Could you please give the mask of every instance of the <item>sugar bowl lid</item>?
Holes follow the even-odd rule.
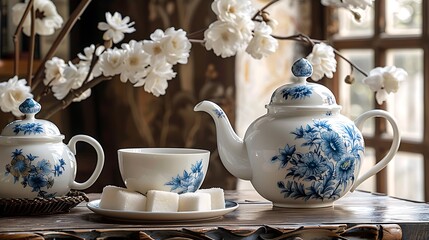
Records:
[[[270,102],[267,106],[268,109],[283,110],[299,109],[308,110],[332,110],[341,109],[341,106],[337,105],[335,97],[331,91],[326,87],[320,84],[307,82],[306,79],[311,76],[313,72],[313,68],[310,62],[306,58],[302,58],[296,61],[295,61],[291,69],[292,73],[297,79],[295,82],[284,85],[276,89],[272,95]]]
[[[51,122],[46,120],[36,119],[35,116],[41,109],[41,105],[37,102],[31,98],[27,98],[19,107],[19,109],[26,117],[22,120],[17,120],[10,123],[2,130],[0,138],[17,139],[29,139],[36,140],[34,139],[57,140],[61,140],[65,137],[60,132],[57,126]]]

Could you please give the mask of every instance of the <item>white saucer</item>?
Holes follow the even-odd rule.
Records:
[[[103,209],[99,207],[100,199],[87,203],[87,207],[92,211],[103,216],[120,220],[131,221],[184,221],[204,220],[217,218],[222,216],[233,211],[239,207],[238,203],[232,201],[226,200],[225,203],[225,209],[221,209],[206,211],[198,211],[176,212],[156,212],[134,211],[127,211],[117,210]]]

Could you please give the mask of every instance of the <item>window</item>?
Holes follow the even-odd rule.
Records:
[[[373,93],[359,82],[364,77],[358,71],[353,71],[356,81],[354,85],[345,84],[343,80],[350,72],[350,66],[338,58],[338,73],[335,77],[333,90],[343,108],[342,113],[353,119],[360,114],[370,109],[379,108],[387,110],[395,116],[397,120],[402,133],[402,140],[399,152],[386,169],[359,188],[414,200],[429,201],[429,184],[425,184],[429,179],[429,116],[427,110],[429,106],[429,99],[424,94],[429,92],[429,1],[415,0],[377,0],[372,7],[361,13],[363,17],[361,22],[355,21],[348,10],[328,10],[328,29],[335,29],[328,34],[328,38],[333,46],[359,66],[367,72],[376,66],[384,66],[393,65],[405,69],[409,75],[407,82],[403,83],[398,93],[390,96],[386,103],[380,106],[375,101]],[[364,168],[368,168],[375,164],[376,160],[380,160],[390,147],[391,141],[390,125],[382,119],[375,119],[367,121],[363,131],[365,138],[367,156],[365,160]],[[362,168],[361,173],[366,171]]]

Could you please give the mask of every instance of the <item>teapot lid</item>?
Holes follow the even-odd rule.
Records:
[[[22,120],[17,120],[10,123],[3,129],[1,133],[1,137],[14,138],[23,138],[27,139],[44,138],[48,138],[53,140],[57,139],[62,140],[64,137],[60,132],[57,126],[51,122],[46,120],[36,119],[35,116],[41,109],[41,105],[37,102],[31,98],[27,98],[19,107],[19,109],[26,117]]]
[[[302,58],[296,61],[295,61],[291,69],[292,73],[296,77],[296,81],[282,86],[276,89],[272,95],[270,102],[267,106],[267,108],[274,108],[279,111],[283,108],[290,110],[289,108],[299,109],[316,110],[332,110],[341,109],[341,106],[337,105],[335,97],[331,91],[326,87],[320,84],[307,82],[306,79],[311,76],[313,72],[313,68],[310,62],[306,58]]]

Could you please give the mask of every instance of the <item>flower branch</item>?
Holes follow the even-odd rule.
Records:
[[[28,85],[31,86],[32,84],[33,74],[32,76],[33,70],[35,46],[35,41],[36,37],[35,30],[35,23],[36,15],[35,11],[34,4],[29,4],[31,10],[31,28],[30,33],[29,52],[28,58],[27,75]]]
[[[299,33],[298,34],[289,36],[285,36],[271,35],[275,38],[279,40],[291,40],[308,43],[312,46],[319,43],[323,43],[325,41],[309,38],[311,37],[304,35],[306,34]],[[340,53],[337,49],[333,48],[335,54],[339,57],[345,61],[351,66],[352,70],[355,69],[360,72],[363,76],[367,77],[368,75],[367,73],[358,66],[351,61]]]
[[[252,19],[255,20],[258,16],[262,15],[264,11],[272,5],[280,1],[281,0],[273,0],[271,1],[261,8],[258,12],[253,15]]]
[[[56,52],[59,46],[63,40],[65,36],[67,36],[77,21],[83,13],[91,1],[92,0],[81,0],[79,4],[70,16],[69,20],[66,23],[53,43],[51,47],[46,54],[41,62],[39,67],[36,72],[34,78],[37,79],[37,80],[32,87],[32,90],[36,89],[39,84],[43,80],[42,77],[44,70],[44,66],[48,60],[52,58]]]
[[[335,54],[341,58],[348,63],[351,67],[351,71],[353,71],[353,69],[355,69],[359,71],[363,76],[368,77],[368,73],[367,73],[358,66],[356,65],[347,58],[340,53],[337,49],[334,49]]]
[[[86,84],[75,90],[70,90],[70,92],[60,101],[55,102],[55,103],[50,106],[48,110],[41,113],[40,112],[40,117],[44,119],[48,119],[49,118],[57,112],[66,108],[72,103],[73,103],[75,99],[81,97],[83,93],[96,86],[102,82],[107,80],[111,80],[113,78],[111,77],[99,76]]]
[[[338,51],[324,41],[315,39],[300,33],[289,36],[279,36],[272,33],[279,23],[269,15],[268,8],[281,0],[272,0],[258,10],[254,8],[250,0],[214,0],[210,6],[217,18],[205,29],[190,34],[180,29],[169,28],[165,30],[158,29],[151,34],[149,40],[132,41],[120,44],[126,34],[134,32],[134,22],[118,13],[106,13],[106,22],[98,23],[98,29],[104,32],[102,45],[98,46],[92,45],[84,49],[75,60],[67,62],[54,56],[59,45],[91,1],[83,0],[73,12],[41,63],[34,76],[32,85],[31,69],[27,80],[31,87],[27,86],[27,81],[16,76],[5,82],[0,84],[0,110],[19,116],[18,106],[21,100],[33,96],[32,92],[36,93],[36,100],[51,94],[58,100],[41,113],[41,116],[48,118],[58,111],[67,107],[73,102],[81,101],[91,96],[91,89],[106,80],[117,79],[124,83],[129,83],[136,87],[144,87],[144,90],[156,96],[164,95],[168,86],[168,81],[177,76],[173,68],[175,64],[187,64],[193,42],[203,46],[208,50],[223,58],[234,56],[243,51],[256,59],[262,59],[276,52],[279,46],[278,41],[287,40],[302,42],[311,46],[312,52],[306,57],[313,66],[312,80],[317,81],[323,78],[332,78],[337,68],[336,55],[351,65],[351,74],[354,68],[364,75],[363,83],[376,93],[377,102],[382,103],[388,94],[398,91],[399,83],[408,76],[403,69],[393,67],[375,68],[367,74]],[[31,0],[26,3],[17,4],[17,32],[14,37],[15,44],[22,28],[25,34],[30,36],[35,21],[49,21],[50,25],[35,30],[36,34],[47,35],[61,27],[62,19],[56,12],[55,7],[50,0]],[[372,0],[322,0],[322,4],[336,7],[364,9],[372,4]],[[41,19],[33,17],[29,26],[26,21],[30,6],[34,2],[35,11],[51,13]],[[353,78],[349,75],[345,82],[352,82]],[[20,98],[12,95],[18,93]],[[203,35],[201,39],[194,38]]]
[[[14,47],[14,75],[18,75],[19,73],[19,63],[20,55],[19,46],[20,48],[19,42],[19,38],[21,34],[22,29],[24,25],[25,20],[27,17],[34,3],[34,0],[30,0],[23,13],[23,17],[20,20],[17,26],[15,33],[13,37]]]
[[[312,39],[308,36],[304,34],[300,33],[299,33],[295,35],[285,36],[280,36],[272,34],[272,35],[275,39],[282,40],[292,40],[296,41],[305,42],[313,46],[317,43],[319,43],[323,42],[322,40]]]

